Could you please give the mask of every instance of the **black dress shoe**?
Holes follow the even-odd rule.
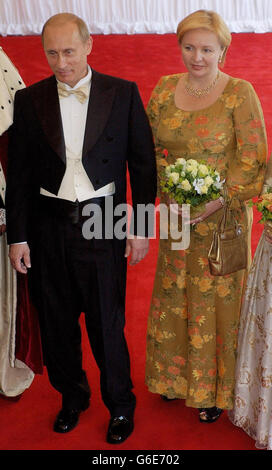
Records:
[[[118,444],[124,442],[129,436],[132,432],[134,428],[133,418],[128,417],[124,416],[119,416],[117,417],[112,417],[110,420],[109,426],[107,434],[107,442],[113,444]]]
[[[76,427],[78,423],[80,413],[85,410],[89,407],[89,402],[88,402],[79,410],[76,409],[62,408],[58,415],[54,424],[54,431],[60,433],[66,433],[70,431]]]
[[[165,401],[170,401],[177,400],[177,398],[170,398],[165,395],[161,395],[161,398]]]
[[[217,421],[220,416],[223,412],[223,409],[222,409],[215,406],[214,407],[208,408],[200,408],[199,411],[199,418],[200,422],[205,423],[211,423]]]

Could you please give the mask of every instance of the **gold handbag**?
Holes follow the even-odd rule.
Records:
[[[247,240],[242,226],[238,224],[229,207],[229,202],[225,202],[223,214],[213,235],[212,243],[208,255],[210,273],[215,276],[221,276],[235,272],[247,268]]]

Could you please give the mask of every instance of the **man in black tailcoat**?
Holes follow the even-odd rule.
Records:
[[[6,202],[7,208],[7,229],[11,263],[18,272],[29,273],[33,298],[39,313],[44,355],[50,382],[62,394],[62,406],[54,425],[55,432],[68,432],[77,425],[80,413],[89,407],[90,391],[86,375],[82,367],[81,334],[78,320],[81,312],[85,313],[86,326],[93,353],[100,370],[100,381],[102,398],[110,413],[107,441],[111,443],[121,443],[132,433],[135,397],[132,391],[129,356],[124,335],[125,308],[126,258],[131,255],[131,265],[138,262],[148,253],[148,240],[144,227],[134,224],[134,236],[124,239],[113,231],[113,237],[107,235],[103,224],[103,238],[83,236],[84,218],[82,211],[95,206],[100,210],[91,212],[95,224],[98,213],[104,219],[107,203],[111,197],[114,215],[119,205],[126,202],[127,167],[130,175],[134,216],[141,204],[155,203],[156,185],[156,168],[151,130],[135,83],[101,74],[90,68],[86,62],[92,48],[92,40],[84,22],[74,15],[65,13],[52,16],[45,24],[42,35],[44,51],[54,75],[15,93],[14,125],[11,129]]]

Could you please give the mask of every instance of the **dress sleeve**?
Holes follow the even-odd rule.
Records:
[[[245,81],[240,81],[226,105],[233,106],[233,118],[236,140],[236,152],[228,168],[226,182],[229,196],[235,200],[245,201],[260,194],[262,189],[266,167],[267,151],[267,139],[265,126],[261,104],[251,84]]]
[[[157,194],[159,198],[161,194],[160,189],[160,180],[161,174],[164,169],[166,165],[166,162],[163,148],[159,141],[157,132],[160,120],[161,110],[164,103],[163,94],[164,86],[166,81],[166,77],[161,77],[153,90],[149,101],[146,109],[153,135],[156,156],[157,166]]]

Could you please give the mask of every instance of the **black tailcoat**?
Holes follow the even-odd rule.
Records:
[[[39,269],[33,278],[40,283],[41,278],[45,279],[37,305],[41,313],[41,327],[46,353],[46,363],[52,385],[61,392],[67,406],[83,406],[83,401],[89,397],[88,385],[81,367],[80,333],[74,323],[73,312],[68,299],[72,289],[65,284],[69,266],[61,261],[59,246],[55,247],[55,239],[62,238],[62,225],[45,223],[38,213],[41,187],[57,196],[66,168],[66,155],[56,78],[52,76],[15,93],[14,122],[11,128],[10,139],[6,199],[8,244],[29,241],[32,254],[36,252],[35,264]],[[127,169],[129,173],[133,206],[137,212],[137,205],[155,203],[156,189],[156,167],[152,134],[144,108],[135,83],[101,74],[93,70],[83,147],[82,162],[95,190],[114,181],[116,190],[113,200],[113,208],[126,202],[127,188]],[[123,336],[125,287],[126,279],[125,240],[114,239],[110,264],[99,271],[97,280],[94,273],[90,283],[83,251],[95,262],[100,263],[96,247],[91,255],[83,237],[77,250],[77,266],[86,266],[76,273],[75,284],[83,278],[88,280],[84,295],[89,298],[90,314],[86,315],[86,323],[94,354],[101,371],[101,388],[104,401],[111,413],[125,414],[133,411],[134,400],[130,391],[129,362],[126,344]],[[54,248],[51,263],[52,249],[45,253],[46,242],[39,254],[39,232],[36,225],[43,225],[40,235],[43,242],[46,235]],[[73,246],[73,232],[66,225],[63,232],[68,233]],[[63,331],[75,331],[72,343]],[[92,302],[99,289],[100,298]],[[121,301],[117,298],[119,284]],[[71,344],[77,345],[72,351]],[[91,287],[94,291],[90,297]],[[98,288],[94,287],[98,281]]]
[[[156,194],[156,168],[152,134],[144,108],[135,83],[102,74],[93,70],[82,157],[83,165],[93,185],[95,190],[113,181],[115,182],[116,192],[114,198],[114,206],[126,202],[127,184],[127,168],[129,171],[133,205],[136,214],[137,204],[154,203]],[[56,78],[52,76],[17,92],[15,98],[14,123],[11,129],[6,201],[7,209],[7,232],[9,244],[31,239],[32,216],[35,211],[35,203],[41,187],[52,193],[57,194],[65,172],[66,162],[65,146],[57,88]],[[125,247],[124,242],[115,240],[116,258],[122,258]],[[125,272],[120,264],[119,278],[123,285]]]

